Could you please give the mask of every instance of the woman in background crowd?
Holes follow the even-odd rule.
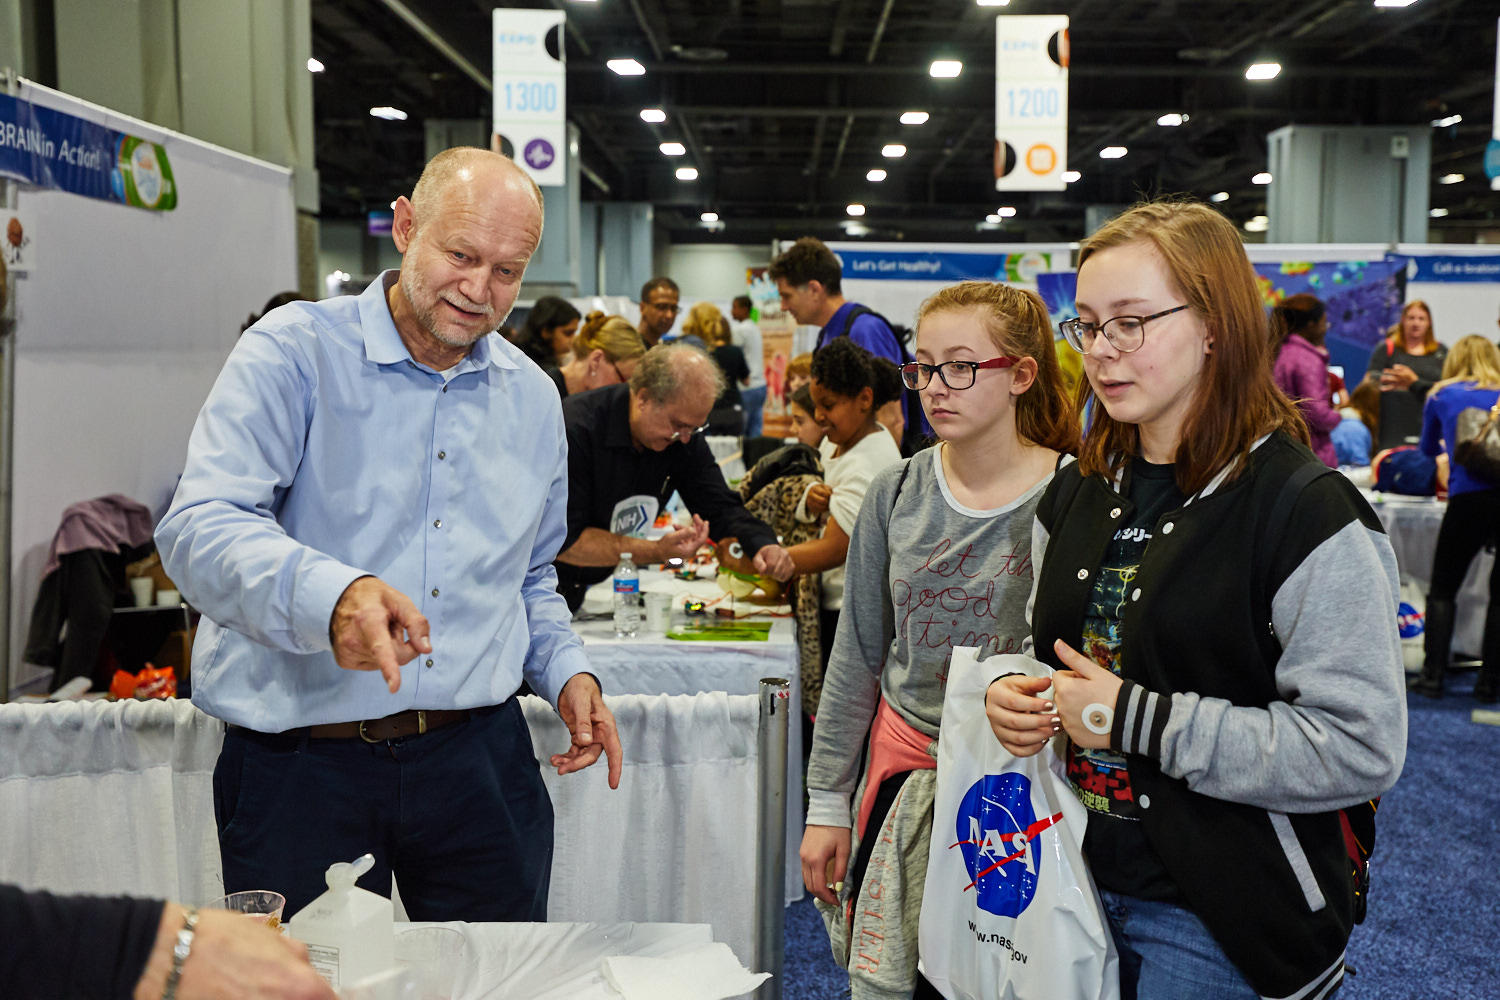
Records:
[[[545,369],[563,397],[601,387],[627,381],[647,349],[637,329],[623,317],[594,312],[590,314],[582,329],[573,339],[573,359],[560,368]]]
[[[1365,378],[1377,384],[1382,391],[1376,451],[1418,442],[1422,426],[1422,407],[1428,392],[1441,377],[1447,349],[1436,341],[1430,308],[1422,300],[1413,300],[1404,307],[1401,318],[1372,353]]]
[[[1340,424],[1341,417],[1331,402],[1330,378],[1324,341],[1329,325],[1324,304],[1310,293],[1289,296],[1272,310],[1272,336],[1278,338],[1273,376],[1279,388],[1298,408],[1309,429],[1311,450],[1326,464],[1336,468],[1339,462],[1329,433]],[[1347,402],[1347,394],[1341,393],[1340,404]]]
[[[558,369],[573,360],[573,341],[580,323],[580,313],[573,305],[558,296],[543,296],[537,300],[527,315],[516,345],[543,369]]]
[[[987,691],[988,714],[1000,742],[1015,755],[1032,754],[1065,729],[1068,779],[1089,811],[1084,850],[1118,950],[1123,1000],[1254,1000],[1258,997],[1327,998],[1342,982],[1345,950],[1359,899],[1342,824],[1374,825],[1369,800],[1391,788],[1401,770],[1406,744],[1406,706],[1395,612],[1399,583],[1395,557],[1378,518],[1347,479],[1331,472],[1307,449],[1303,419],[1272,381],[1267,322],[1253,270],[1235,226],[1207,205],[1153,202],[1126,211],[1083,242],[1078,270],[1076,319],[1062,323],[1065,336],[1084,356],[1088,395],[1099,401],[1075,465],[1062,467],[1037,507],[1032,625],[1033,654],[1055,670],[1049,677],[1002,676]],[[1225,875],[1227,857],[1242,874]],[[1053,702],[1037,697],[1051,684]]]
[[[930,749],[940,730],[946,664],[953,646],[981,646],[984,654],[1018,652],[1028,634],[1024,607],[1031,591],[1030,549],[1035,506],[1062,453],[1076,447],[1078,426],[1056,357],[1048,312],[1038,296],[997,283],[971,281],[941,291],[923,303],[918,317],[915,362],[902,366],[904,384],[919,391],[924,411],[940,443],[876,475],[861,509],[848,554],[842,612],[816,723],[808,773],[809,811],[801,853],[804,883],[819,901],[837,961],[849,967],[853,997],[938,996],[917,970],[917,926],[933,819],[935,764]],[[825,355],[849,341],[840,338],[819,351],[815,378]],[[861,962],[856,956],[874,946],[879,962]],[[878,927],[865,918],[870,909],[885,914]]]
[[[787,364],[785,373],[786,385],[786,393],[789,399],[800,387],[810,384],[813,353],[805,353],[794,357]]]
[[[725,388],[716,401],[708,419],[710,435],[742,436],[744,429],[744,414],[740,390],[748,381],[750,372],[742,350],[731,343],[729,325],[717,307],[707,302],[699,302],[690,309],[683,323],[683,337],[695,336],[702,340],[711,356],[725,376]]]
[[[809,386],[803,385],[792,396],[789,403],[789,413],[792,421],[793,437],[798,441],[815,449],[819,448],[824,438],[824,430],[815,417],[816,406]]]
[[[1495,539],[1500,523],[1500,483],[1478,479],[1454,458],[1459,414],[1468,407],[1488,411],[1500,400],[1500,353],[1493,343],[1476,334],[1461,338],[1448,354],[1439,381],[1428,396],[1424,409],[1420,449],[1433,458],[1445,451],[1449,459],[1448,502],[1438,534],[1425,613],[1424,664],[1421,673],[1411,684],[1412,689],[1430,698],[1441,697],[1450,657],[1457,595],[1474,557]],[[1489,600],[1482,643],[1482,665],[1474,694],[1480,702],[1494,702],[1500,694],[1500,560],[1496,560],[1489,582]]]
[[[1331,433],[1330,437],[1334,445],[1338,462],[1342,466],[1367,466],[1371,461],[1373,443],[1377,436],[1379,420],[1380,391],[1377,384],[1363,379],[1349,396],[1349,401],[1340,411],[1341,422]]]

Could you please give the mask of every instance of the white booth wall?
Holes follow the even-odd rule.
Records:
[[[9,690],[40,673],[21,661],[21,654],[48,547],[67,505],[108,493],[124,493],[160,513],[176,484],[193,422],[244,322],[274,293],[296,288],[296,222],[291,171],[120,115],[48,89],[26,84],[20,98],[164,145],[178,189],[178,206],[170,212],[153,212],[48,189],[20,188],[16,211],[30,239],[21,265],[15,268],[16,361]]]

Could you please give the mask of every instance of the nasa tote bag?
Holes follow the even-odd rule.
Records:
[[[919,924],[920,963],[924,975],[949,1000],[1118,1000],[1117,957],[1096,890],[1080,852],[1088,813],[1067,785],[1064,763],[1050,743],[1032,757],[1015,758],[996,740],[985,713],[985,692],[992,678],[1011,672],[1043,677],[1047,668],[1026,656],[1008,655],[976,661],[977,649],[954,649],[946,689],[937,758],[937,785],[929,861]]]

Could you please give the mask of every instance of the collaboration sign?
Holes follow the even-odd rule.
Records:
[[[541,186],[566,186],[565,66],[563,40],[564,13],[560,11],[496,8],[493,13],[493,59],[494,133],[510,144],[514,160]]]
[[[1069,18],[1065,15],[1001,15],[996,18],[996,81],[995,175],[997,191],[1061,191],[1067,187],[1062,175],[1067,168]]]
[[[166,150],[159,144],[101,126],[93,122],[0,93],[0,174],[33,185],[152,210],[166,211],[175,208],[178,194]]]

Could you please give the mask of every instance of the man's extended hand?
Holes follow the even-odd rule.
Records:
[[[671,531],[656,541],[657,561],[663,562],[672,558],[691,559],[702,546],[708,542],[709,524],[698,515],[694,513],[691,525]]]
[[[754,557],[753,564],[758,573],[770,576],[778,581],[785,582],[795,575],[796,567],[792,557],[782,545],[768,545],[760,549]]]
[[[401,678],[400,668],[419,655],[432,653],[428,621],[408,597],[372,575],[356,579],[346,588],[336,605],[330,621],[330,636],[337,665],[345,669],[381,672],[391,693],[398,691]]]
[[[604,703],[597,681],[590,674],[580,673],[573,676],[564,686],[558,700],[558,712],[570,731],[573,743],[567,753],[551,755],[550,762],[562,776],[582,769],[596,762],[602,750],[608,758],[608,779],[611,789],[618,789],[623,761],[623,754],[614,717]]]

